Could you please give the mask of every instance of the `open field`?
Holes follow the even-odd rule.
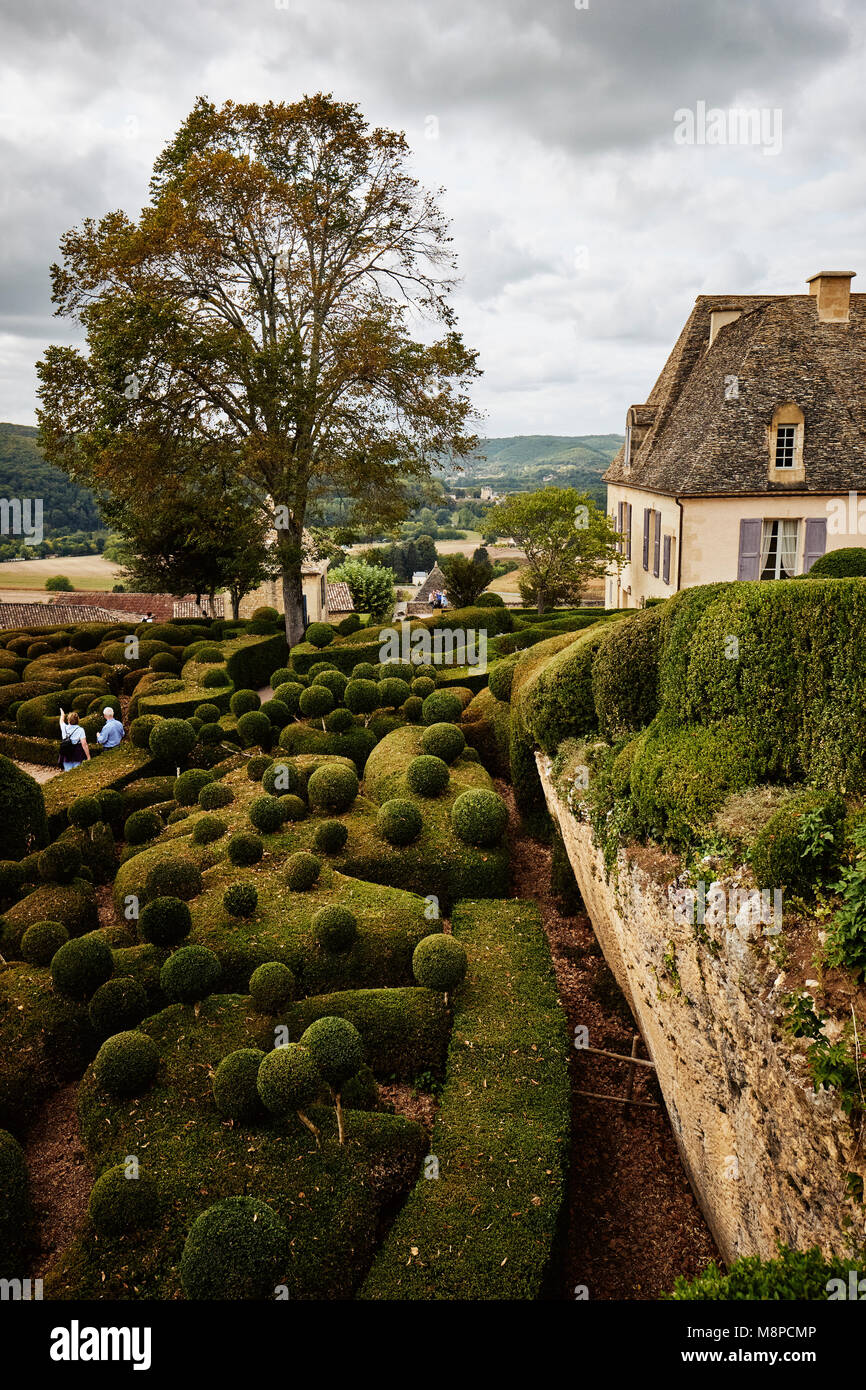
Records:
[[[55,575],[65,575],[76,589],[111,591],[114,584],[120,582],[120,567],[99,555],[52,557],[29,560],[21,560],[0,564],[0,590],[14,590],[16,598],[21,599],[23,589],[44,592],[45,580]]]

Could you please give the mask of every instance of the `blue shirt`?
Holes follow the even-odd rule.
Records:
[[[97,741],[105,748],[111,748],[115,747],[120,743],[124,736],[124,729],[122,723],[115,718],[108,719],[103,729],[97,733]]]

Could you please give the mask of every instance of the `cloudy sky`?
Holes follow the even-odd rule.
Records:
[[[805,277],[822,268],[859,270],[854,288],[866,291],[866,94],[863,77],[866,6],[857,0],[299,0],[6,0],[0,20],[0,420],[33,423],[36,362],[47,342],[75,341],[72,326],[52,317],[48,270],[63,230],[117,206],[137,215],[154,158],[201,93],[215,100],[289,100],[320,89],[360,103],[371,122],[405,129],[423,182],[443,189],[464,277],[457,302],[463,333],[479,351],[484,374],[475,394],[488,434],[621,432],[627,407],[644,399],[698,293],[805,292]],[[763,110],[764,132],[748,126],[751,139],[722,142],[716,111]]]

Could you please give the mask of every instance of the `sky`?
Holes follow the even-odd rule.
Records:
[[[473,393],[485,435],[622,433],[628,406],[644,401],[699,293],[806,293],[806,278],[822,268],[860,271],[852,288],[866,292],[866,85],[863,80],[866,6],[858,0],[308,0],[4,0],[0,32],[0,420],[35,424],[36,362],[48,343],[79,343],[77,326],[52,315],[49,271],[63,231],[117,207],[138,215],[154,160],[201,94],[215,101],[293,100],[319,90],[359,103],[370,122],[406,131],[417,176],[428,187],[441,189],[463,277],[454,300],[461,330],[485,372]]]

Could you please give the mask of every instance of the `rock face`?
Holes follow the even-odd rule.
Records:
[[[630,1004],[653,1062],[684,1163],[698,1199],[725,1261],[749,1254],[773,1257],[778,1239],[799,1249],[818,1245],[828,1254],[845,1254],[848,1244],[847,1223],[853,1220],[853,1236],[863,1231],[863,1209],[847,1196],[847,1174],[864,1172],[864,1153],[833,1091],[814,1091],[805,1058],[806,1045],[782,1031],[783,978],[770,958],[761,928],[727,923],[694,925],[672,899],[668,888],[622,852],[610,878],[588,823],[577,819],[558,796],[549,774],[549,760],[538,754],[538,766],[549,809],[558,826],[603,954]]]

